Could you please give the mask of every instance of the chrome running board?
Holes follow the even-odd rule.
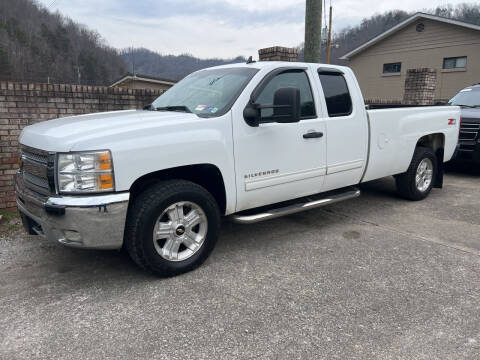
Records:
[[[231,217],[234,222],[242,224],[250,224],[268,220],[292,214],[328,205],[342,201],[355,198],[360,195],[360,190],[356,189],[352,189],[342,193],[333,194],[326,197],[311,201],[299,203],[282,207],[270,209],[256,214],[246,215],[236,214]]]

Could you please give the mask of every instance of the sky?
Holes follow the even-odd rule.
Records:
[[[99,32],[109,45],[120,49],[130,47],[144,47],[162,54],[172,54],[176,55],[188,53],[201,58],[233,58],[240,55],[257,57],[258,49],[275,45],[291,47],[297,46],[303,42],[304,32],[305,0],[35,0],[53,11],[57,11],[84,25]],[[338,31],[347,26],[354,26],[360,23],[363,18],[389,10],[399,9],[407,11],[419,11],[447,4],[455,5],[467,1],[463,0],[438,1],[432,0],[332,0],[333,12],[333,31]],[[328,8],[331,0],[325,0]]]

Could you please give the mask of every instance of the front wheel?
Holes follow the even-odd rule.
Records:
[[[126,230],[126,247],[132,259],[143,269],[163,277],[177,275],[194,269],[203,263],[214,248],[219,233],[220,215],[216,201],[209,192],[202,187],[194,183],[182,180],[173,180],[158,183],[147,189],[136,198],[130,210]]]
[[[430,148],[420,147],[416,147],[410,166],[406,172],[397,176],[396,178],[397,192],[403,197],[407,199],[416,201],[426,198],[431,191],[433,187],[437,170],[437,159],[434,152]]]

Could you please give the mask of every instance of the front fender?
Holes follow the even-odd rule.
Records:
[[[121,141],[110,144],[114,166],[116,191],[127,191],[137,179],[145,175],[162,170],[184,166],[202,164],[210,164],[215,166],[220,170],[225,184],[226,206],[227,213],[234,211],[236,200],[231,122],[231,115],[229,113],[217,118],[198,118],[198,121],[178,126],[166,126],[148,131],[134,132],[130,141]]]

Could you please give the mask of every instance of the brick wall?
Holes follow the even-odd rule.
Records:
[[[259,58],[260,61],[283,61],[296,62],[298,58],[298,49],[294,48],[290,48],[284,47],[277,46],[273,47],[265,48],[258,50]]]
[[[17,83],[9,82],[0,82],[0,209],[15,208],[13,176],[18,168],[18,137],[23,127],[38,122],[56,118],[96,112],[142,108],[145,104],[149,104],[163,92],[159,90],[138,90],[92,86],[67,85],[62,84]]]
[[[404,101],[406,104],[423,105],[433,105],[435,100],[435,95],[437,80],[437,73],[435,69],[431,68],[420,68],[416,69],[408,69],[406,74],[404,96]]]
[[[365,99],[364,102],[367,105],[401,105],[406,103],[402,100],[393,100],[375,99]]]

